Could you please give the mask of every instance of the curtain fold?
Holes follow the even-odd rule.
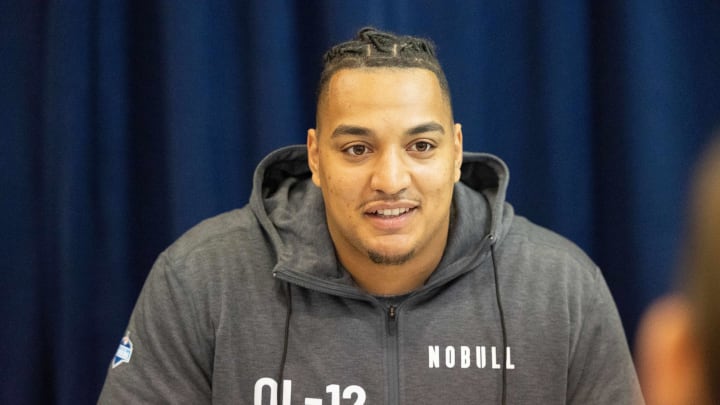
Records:
[[[691,165],[720,119],[720,6],[717,2],[569,1],[554,2],[372,1],[357,5],[330,1],[81,1],[69,2],[1,2],[0,7],[0,222],[2,229],[0,286],[5,324],[0,333],[0,403],[94,403],[143,281],[158,254],[183,232],[202,219],[244,205],[249,195],[254,167],[266,153],[282,145],[305,142],[307,128],[314,126],[315,85],[320,72],[322,52],[331,44],[350,38],[361,27],[366,25],[433,38],[450,83],[456,120],[463,124],[465,149],[495,153],[508,162],[511,174],[509,199],[519,213],[574,240],[599,264],[609,283],[632,343],[635,325],[646,304],[671,286],[677,250],[681,242],[685,197]]]

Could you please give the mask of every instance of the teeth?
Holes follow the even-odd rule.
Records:
[[[409,211],[411,209],[407,208],[397,208],[393,209],[387,209],[374,211],[376,215],[385,216],[397,216],[405,213]]]

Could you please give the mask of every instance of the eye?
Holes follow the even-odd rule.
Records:
[[[367,153],[368,152],[368,148],[364,145],[360,144],[356,144],[349,147],[344,150],[347,153],[352,156],[361,156]]]
[[[419,141],[410,146],[412,151],[421,152],[427,152],[431,151],[434,147],[431,143],[423,141]]]

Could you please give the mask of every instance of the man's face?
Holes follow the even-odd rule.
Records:
[[[460,126],[453,123],[449,104],[443,96],[436,76],[428,70],[412,68],[341,69],[330,80],[318,106],[317,129],[309,129],[307,143],[313,182],[321,188],[325,204],[328,227],[340,260],[361,263],[369,259],[375,263],[391,265],[403,264],[417,257],[441,256],[446,244],[454,182],[459,181],[462,156],[462,136]]]

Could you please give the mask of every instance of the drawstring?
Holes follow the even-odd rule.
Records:
[[[507,381],[506,383],[507,351],[507,336],[505,324],[504,313],[501,300],[497,265],[495,255],[495,237],[491,233],[488,237],[490,244],[490,250],[492,259],[495,290],[497,304],[500,320],[502,335],[502,346],[503,354],[502,358],[503,364],[501,368],[502,372],[502,380],[501,403],[502,405],[506,405],[506,389]]]
[[[279,390],[279,397],[281,401],[283,397],[284,399],[284,394],[283,390],[284,386],[284,372],[286,361],[288,349],[289,341],[289,332],[290,320],[292,313],[292,294],[291,285],[288,283],[286,283],[285,294],[287,303],[287,307],[284,331],[283,351],[281,360],[278,380]]]

